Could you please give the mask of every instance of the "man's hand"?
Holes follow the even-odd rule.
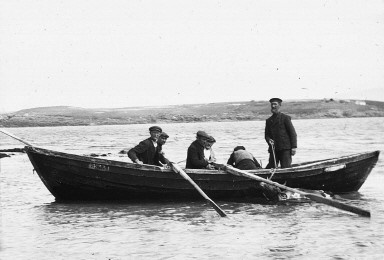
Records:
[[[293,157],[296,153],[296,148],[292,148],[291,150],[291,154]]]
[[[216,169],[215,168],[213,165],[209,164],[206,166],[206,169],[212,170]]]
[[[268,141],[273,147],[274,143],[274,140],[273,139],[269,139]]]
[[[143,164],[143,162],[138,159],[137,160],[136,158],[135,163],[139,164]]]

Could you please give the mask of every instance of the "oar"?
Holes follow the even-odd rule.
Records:
[[[199,193],[206,199],[217,212],[221,217],[225,217],[227,216],[225,212],[213,201],[208,197],[194,181],[182,170],[180,166],[177,165],[177,164],[170,161],[173,171],[174,171],[179,174],[185,179],[190,182]]]
[[[272,172],[270,178],[269,176],[269,180],[271,180],[276,171],[277,167],[276,161],[275,150],[274,143],[270,141],[272,153],[273,153],[274,165],[275,166]]]
[[[274,167],[276,170],[277,166],[275,153],[275,150],[274,143],[270,141],[272,153],[273,153],[274,165],[276,167]],[[271,177],[272,179],[272,176]]]
[[[187,161],[186,160],[185,158],[184,160],[177,162],[177,164]]]
[[[229,173],[234,175],[246,177],[252,179],[272,185],[280,188],[300,194],[314,201],[325,204],[329,205],[342,210],[351,212],[362,216],[369,217],[371,216],[370,212],[360,208],[354,206],[348,205],[338,201],[324,197],[319,195],[306,192],[286,186],[258,176],[251,174],[247,172],[233,167],[228,165],[219,164],[215,164],[215,165],[224,169]]]
[[[0,132],[1,132],[21,142],[29,146],[33,146],[33,145],[12,134],[5,130],[1,129],[0,128]]]

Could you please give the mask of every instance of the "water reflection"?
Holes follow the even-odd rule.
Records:
[[[220,218],[214,210],[206,202],[170,202],[152,203],[140,202],[136,203],[130,202],[90,202],[80,203],[74,202],[70,203],[56,202],[34,207],[40,219],[54,225],[59,224],[75,222],[89,222],[93,219],[99,220],[120,221],[123,219],[126,221],[134,221],[139,220],[141,221],[145,218],[152,218],[169,219],[179,221],[190,221],[192,224],[201,222],[195,220],[201,218],[203,220],[210,216],[214,218]]]

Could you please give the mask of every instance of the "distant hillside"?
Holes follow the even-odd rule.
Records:
[[[12,113],[0,114],[0,127],[7,127],[59,126],[90,125],[115,125],[149,123],[184,122],[225,121],[264,120],[271,115],[269,102],[263,101],[248,101],[246,102],[228,102],[204,104],[181,105],[154,107],[106,108],[94,109],[87,109],[76,107],[61,106],[51,107],[42,107],[22,110]],[[287,101],[283,102],[282,112],[287,113],[294,119],[336,118],[361,117],[384,117],[384,102],[374,101],[344,100],[325,100],[303,100]]]

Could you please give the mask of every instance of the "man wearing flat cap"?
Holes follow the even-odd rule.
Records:
[[[159,137],[162,133],[162,129],[158,126],[153,126],[149,128],[150,137],[142,141],[137,145],[133,148],[128,151],[128,156],[134,163],[141,164],[145,164],[162,166],[161,162],[162,163],[167,163],[167,161],[164,157],[162,153],[162,144],[158,144]]]
[[[297,142],[297,135],[294,127],[291,121],[291,117],[287,115],[280,112],[281,105],[282,101],[280,98],[272,98],[269,100],[271,107],[272,116],[266,120],[265,133],[265,139],[268,144],[269,148],[268,150],[270,154],[269,158],[269,162],[266,168],[268,169],[273,168],[277,168],[277,165],[280,163],[281,168],[286,168],[291,167],[292,160],[292,156],[296,154]]]
[[[213,136],[209,136],[206,141],[204,147],[204,152],[205,158],[208,162],[210,164],[217,161],[216,160],[215,154],[212,148],[213,145],[216,141],[214,137]]]
[[[199,130],[196,135],[196,139],[189,147],[187,153],[186,168],[195,169],[214,169],[214,167],[213,166],[209,164],[208,160],[205,159],[204,151],[205,147],[206,140],[210,137],[206,132]]]
[[[159,136],[157,143],[158,143],[159,157],[157,161],[158,165],[165,165],[163,164],[169,165],[169,161],[166,157],[165,159],[165,154],[162,148],[163,146],[166,142],[169,137],[169,135],[164,132],[162,132]]]
[[[162,132],[162,134],[161,132],[159,136],[158,143],[160,145],[164,145],[169,137],[169,135],[164,132]]]

